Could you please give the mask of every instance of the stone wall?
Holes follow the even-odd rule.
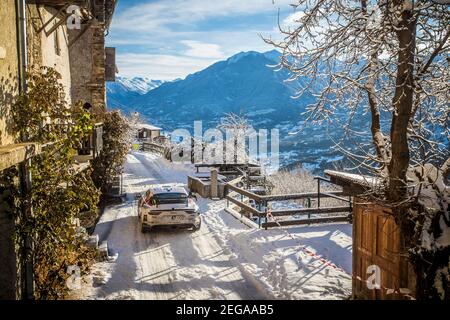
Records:
[[[50,29],[56,24],[60,22],[61,17],[57,17],[41,33],[42,64],[42,66],[52,67],[61,74],[61,83],[64,88],[66,100],[70,106],[71,104],[71,77],[70,72],[71,72],[69,56],[69,50],[68,46],[69,42],[67,25],[65,22],[49,35]],[[57,13],[58,10],[47,6],[41,9],[41,16],[44,22],[50,20],[53,15]],[[58,42],[59,51],[58,49],[55,42]]]
[[[50,34],[50,30],[60,21],[60,17],[55,18],[45,29],[41,30],[42,26],[54,16],[57,11],[54,7],[28,4],[26,8],[26,15],[28,70],[37,69],[43,66],[55,68],[61,75],[61,83],[64,87],[66,99],[69,104],[79,101],[91,103],[98,112],[104,111],[106,105],[105,74],[105,49],[104,24],[94,21],[87,32],[79,39],[73,47],[69,48],[69,42],[78,31],[70,32],[64,22]],[[17,145],[9,146],[17,142],[17,138],[12,129],[11,106],[19,92],[19,60],[17,26],[18,20],[15,0],[1,0],[0,11],[0,18],[2,29],[0,33],[0,147],[8,146],[1,151],[3,155],[7,149],[11,160],[16,159],[23,148],[16,152],[11,152]],[[0,300],[21,298],[21,277],[22,269],[13,237],[16,221],[5,199],[9,194],[8,189],[12,187],[0,184]],[[9,162],[2,160],[3,170]],[[20,181],[15,181],[16,187]],[[18,162],[13,160],[10,164]]]
[[[74,43],[70,49],[71,70],[72,82],[72,98],[74,102],[90,103],[93,107],[95,113],[100,113],[105,110],[106,102],[105,73],[105,49],[104,26],[95,20],[84,33]],[[83,31],[79,30],[70,30],[69,36],[72,41]],[[88,27],[85,24],[82,28]]]
[[[18,163],[26,149],[16,144],[17,138],[12,129],[13,121],[10,108],[19,92],[19,60],[17,26],[19,20],[15,0],[2,0],[0,7],[0,19],[2,27],[0,34],[0,144],[3,148],[2,153],[10,158],[1,158],[3,167]],[[45,30],[40,30],[43,24],[50,19],[58,11],[51,7],[40,7],[30,4],[26,7],[26,18],[28,69],[37,69],[43,66],[54,67],[61,75],[61,82],[65,90],[67,102],[71,103],[70,89],[71,85],[67,28],[65,23],[59,26],[56,31],[50,34],[49,31],[53,25],[58,23],[60,18],[56,18]],[[8,203],[10,195],[9,189],[14,186],[0,184],[0,299],[13,299],[20,298],[21,294],[20,278],[21,274],[20,261],[17,248],[13,237],[16,223],[15,218]],[[16,147],[18,152],[10,152]],[[17,179],[15,188],[19,183]],[[2,175],[6,171],[1,171]]]
[[[106,102],[105,65],[105,40],[104,29],[103,24],[99,24],[94,27],[92,46],[92,61],[93,63],[91,79],[92,83],[92,103],[95,108],[98,108],[103,111],[106,109]]]
[[[81,102],[84,103],[86,102],[91,103],[91,92],[88,86],[90,82],[92,69],[92,60],[90,44],[90,40],[92,37],[92,30],[88,29],[70,48],[71,75],[72,83],[72,87],[71,91],[72,99],[75,103]],[[79,30],[69,30],[69,37],[71,41],[75,39],[81,31]]]
[[[211,191],[211,181],[209,180],[202,180],[201,178],[193,176],[188,176],[188,188],[190,192],[196,193],[200,195],[201,197],[206,198],[218,198],[223,199],[225,196],[225,183],[220,181],[217,185],[217,191],[214,195]]]
[[[0,34],[0,146],[14,144],[16,137],[12,132],[12,122],[10,110],[15,97],[19,91],[19,83],[18,79],[19,71],[19,60],[17,47],[16,10],[14,0],[2,0],[0,7],[0,19],[2,27]],[[11,300],[16,298],[16,290],[17,276],[16,267],[17,259],[13,235],[15,224],[14,218],[9,210],[6,199],[7,195],[4,189],[0,186],[0,300],[7,299]]]
[[[27,30],[28,52],[28,62],[30,67],[37,68],[44,66],[54,68],[61,76],[61,83],[64,88],[66,100],[70,106],[72,101],[71,96],[71,72],[68,46],[69,40],[67,25],[64,23],[51,33],[50,32],[54,25],[60,23],[61,17],[56,17],[44,30],[40,30],[42,26],[54,16],[58,11],[57,9],[47,6],[28,5],[27,15],[28,26]]]
[[[0,146],[14,143],[15,137],[11,130],[12,122],[10,114],[10,108],[19,89],[18,74],[18,68],[19,64],[18,59],[17,42],[16,21],[15,0],[3,0],[0,9],[0,19],[2,27],[0,34]]]

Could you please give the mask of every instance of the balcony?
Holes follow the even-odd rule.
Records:
[[[93,131],[91,135],[85,139],[81,147],[77,151],[77,155],[74,157],[75,161],[81,164],[86,163],[98,157],[103,148],[103,123],[96,123],[94,126]]]
[[[22,143],[18,144],[15,144],[0,146],[0,171],[7,169],[28,160],[41,153],[49,144],[42,145],[38,143]],[[81,147],[77,150],[77,154],[74,158],[76,162],[77,169],[82,171],[89,166],[89,161],[98,157],[103,148],[103,123],[95,123],[92,134],[86,138]],[[65,131],[68,127],[68,125],[58,125],[59,127],[63,126]]]
[[[21,144],[16,144],[4,146],[0,146],[0,171],[4,170],[21,163],[37,155],[41,152],[41,145],[34,143],[23,143]]]

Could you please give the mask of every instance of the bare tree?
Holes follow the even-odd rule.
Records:
[[[347,130],[351,134],[350,122],[357,115],[368,111],[372,117],[370,130],[373,146],[370,150],[361,148],[362,153],[358,154],[346,151],[349,157],[357,161],[359,167],[371,170],[383,181],[383,199],[396,206],[396,218],[404,232],[411,238],[419,238],[414,228],[416,223],[423,225],[425,218],[411,218],[411,208],[418,197],[410,197],[407,191],[407,173],[414,167],[424,167],[426,163],[441,167],[449,157],[449,90],[450,72],[448,55],[450,30],[450,13],[448,6],[426,0],[352,0],[297,0],[293,7],[302,12],[295,25],[279,27],[282,36],[281,40],[265,39],[266,42],[273,45],[282,51],[279,67],[291,71],[291,78],[286,81],[297,81],[301,86],[296,96],[300,97],[307,91],[315,96],[315,102],[307,107],[308,120],[333,120],[338,112],[344,110],[349,116],[346,122]],[[426,264],[424,256],[412,258],[418,267],[420,259],[423,268],[416,267],[416,272],[422,272]],[[440,211],[448,219],[448,203],[439,201]],[[420,278],[422,291],[419,296],[430,295]],[[447,192],[449,188],[439,189],[440,194]],[[425,181],[426,173],[418,180]],[[387,118],[387,123],[383,124],[383,118]]]
[[[227,135],[225,139],[224,149],[224,156],[231,151],[234,156],[234,163],[241,161],[247,162],[249,160],[248,157],[246,147],[246,136],[249,130],[253,129],[248,120],[245,116],[232,113],[227,113],[224,117],[220,119],[220,122],[217,128],[223,131]]]

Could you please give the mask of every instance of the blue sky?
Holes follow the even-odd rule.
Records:
[[[201,70],[215,62],[226,58],[241,51],[266,51],[274,49],[264,43],[259,35],[277,37],[279,34],[277,25],[278,21],[278,12],[280,8],[280,20],[283,25],[292,25],[299,12],[295,12],[289,4],[296,0],[119,0],[107,40],[108,45],[117,47],[117,64],[120,75],[129,77],[134,76],[145,76],[152,79],[167,80],[185,77],[189,74]]]

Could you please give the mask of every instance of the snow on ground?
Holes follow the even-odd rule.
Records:
[[[230,251],[248,272],[256,276],[272,294],[275,298],[282,299],[343,299],[351,294],[351,248],[352,244],[351,235],[351,226],[346,224],[322,225],[315,226],[265,230],[259,229],[249,229],[225,211],[205,214],[204,219],[212,229],[220,230],[216,235],[223,247]],[[339,269],[327,266],[316,256],[307,253],[312,252],[336,265]]]
[[[82,299],[343,299],[349,296],[351,289],[351,225],[340,224],[265,230],[250,229],[224,210],[225,202],[199,199],[203,222],[202,227],[198,232],[185,231],[157,230],[144,234],[140,232],[136,208],[135,195],[146,190],[152,185],[172,183],[187,184],[187,175],[194,170],[190,165],[174,164],[151,154],[136,152],[127,156],[124,179],[124,187],[127,194],[127,202],[106,209],[95,230],[101,240],[107,240],[111,252],[118,255],[116,261],[97,263],[82,290],[76,295]],[[341,268],[335,268],[324,263],[318,256],[332,262]],[[317,253],[312,255],[307,252]]]

